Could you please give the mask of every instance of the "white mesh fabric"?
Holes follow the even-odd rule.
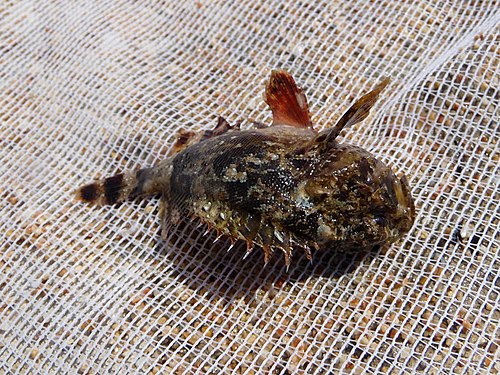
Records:
[[[500,263],[499,74],[500,9],[497,1],[402,2],[362,1],[275,2],[246,0],[238,2],[212,1],[156,3],[127,1],[75,2],[3,2],[0,11],[0,373],[214,373],[426,373],[499,373]],[[387,75],[393,79],[369,120],[350,129],[342,138],[365,147],[409,177],[419,213],[412,231],[403,240],[375,254],[348,255],[315,254],[312,266],[303,256],[296,256],[288,274],[277,257],[266,268],[258,251],[243,261],[244,247],[226,253],[227,243],[217,242],[201,228],[183,227],[167,245],[158,240],[158,201],[154,199],[98,209],[72,202],[71,190],[95,177],[154,164],[167,152],[178,129],[195,130],[214,127],[217,114],[248,127],[250,119],[270,123],[270,113],[262,100],[263,84],[274,67],[289,70],[306,92],[317,128],[331,126],[351,103]]]

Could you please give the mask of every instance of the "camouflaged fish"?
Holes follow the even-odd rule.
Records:
[[[99,205],[112,204],[144,196],[161,194],[161,220],[163,238],[184,217],[197,218],[221,235],[229,236],[233,242],[240,240],[247,242],[247,253],[251,252],[256,245],[262,249],[266,265],[276,249],[284,253],[286,264],[290,264],[293,248],[302,248],[310,260],[312,249],[352,250],[370,248],[376,245],[394,242],[410,230],[415,218],[414,204],[406,177],[397,178],[391,169],[366,150],[350,144],[339,144],[336,139],[342,129],[364,120],[380,94],[390,81],[386,78],[371,91],[357,100],[332,128],[321,131],[313,129],[305,94],[296,84],[292,76],[284,71],[273,71],[265,90],[265,100],[273,113],[273,123],[268,127],[258,126],[248,130],[239,130],[220,118],[215,129],[198,133],[181,132],[168,157],[154,167],[116,175],[79,188],[76,193],[78,200]]]

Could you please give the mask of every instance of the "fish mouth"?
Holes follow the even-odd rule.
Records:
[[[386,228],[387,239],[389,242],[393,242],[397,240],[407,233],[408,233],[412,226],[414,222],[414,209],[411,207],[400,207],[397,214],[392,221],[392,225]]]
[[[416,214],[415,209],[415,205],[414,200],[411,194],[409,183],[407,178],[404,174],[400,179],[401,191],[401,195],[402,196],[398,197],[399,206],[404,208],[401,210],[403,211],[401,216],[405,216],[410,220],[408,230],[410,229],[415,219]]]
[[[408,232],[411,228],[415,219],[415,205],[410,189],[407,177],[404,174],[394,185],[397,204],[396,210],[392,216],[393,218],[389,236],[395,238],[399,237]]]

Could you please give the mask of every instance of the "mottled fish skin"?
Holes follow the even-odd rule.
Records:
[[[366,150],[350,144],[339,144],[335,139],[342,129],[365,119],[383,88],[389,83],[387,79],[356,102],[333,128],[318,133],[312,126],[305,95],[289,74],[283,71],[274,71],[266,89],[265,99],[273,111],[273,125],[269,127],[239,131],[220,118],[216,129],[198,134],[183,132],[169,157],[155,167],[115,176],[84,186],[77,191],[78,199],[92,203],[109,204],[144,195],[161,194],[163,235],[183,217],[188,216],[199,219],[220,234],[246,241],[249,253],[257,245],[263,249],[266,264],[274,251],[281,250],[285,256],[286,265],[290,264],[293,249],[299,247],[311,258],[311,249],[362,249],[395,241],[409,231],[415,219],[415,209],[406,177],[398,179],[390,168]]]
[[[303,151],[315,139],[316,133],[293,127],[281,129],[275,127],[257,131],[243,131],[237,134],[228,134],[200,143],[181,152],[174,158],[170,192],[170,207],[173,212],[187,212],[201,219],[222,234],[248,241],[250,250],[253,243],[269,250],[266,259],[274,249],[281,249],[287,258],[291,256],[291,249],[295,244],[305,248],[327,247],[339,249],[364,248],[396,240],[409,229],[413,221],[413,203],[408,197],[408,183],[397,178],[389,168],[367,151],[349,144],[335,145],[328,153],[319,155],[313,150]]]

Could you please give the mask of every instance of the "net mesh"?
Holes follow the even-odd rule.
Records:
[[[430,1],[410,2],[360,1],[322,1],[314,2],[252,1],[142,2],[120,1],[91,2],[2,2],[0,11],[0,373],[226,373],[325,373],[500,373],[499,190],[500,10],[497,1]],[[271,117],[262,99],[264,83],[273,68],[288,69],[306,91],[317,129],[331,126],[355,99],[387,75],[393,80],[367,122],[351,128],[341,137],[369,150],[408,176],[417,205],[417,221],[406,239],[377,252],[354,254],[315,253],[313,264],[297,255],[288,274],[280,258],[263,268],[262,254],[255,252],[243,261],[244,247],[226,253],[227,243],[185,223],[167,243],[159,241],[158,201],[153,199],[97,209],[72,202],[71,190],[95,177],[157,163],[167,153],[178,129],[195,130],[213,128],[218,114],[247,128],[252,120],[270,123]]]

